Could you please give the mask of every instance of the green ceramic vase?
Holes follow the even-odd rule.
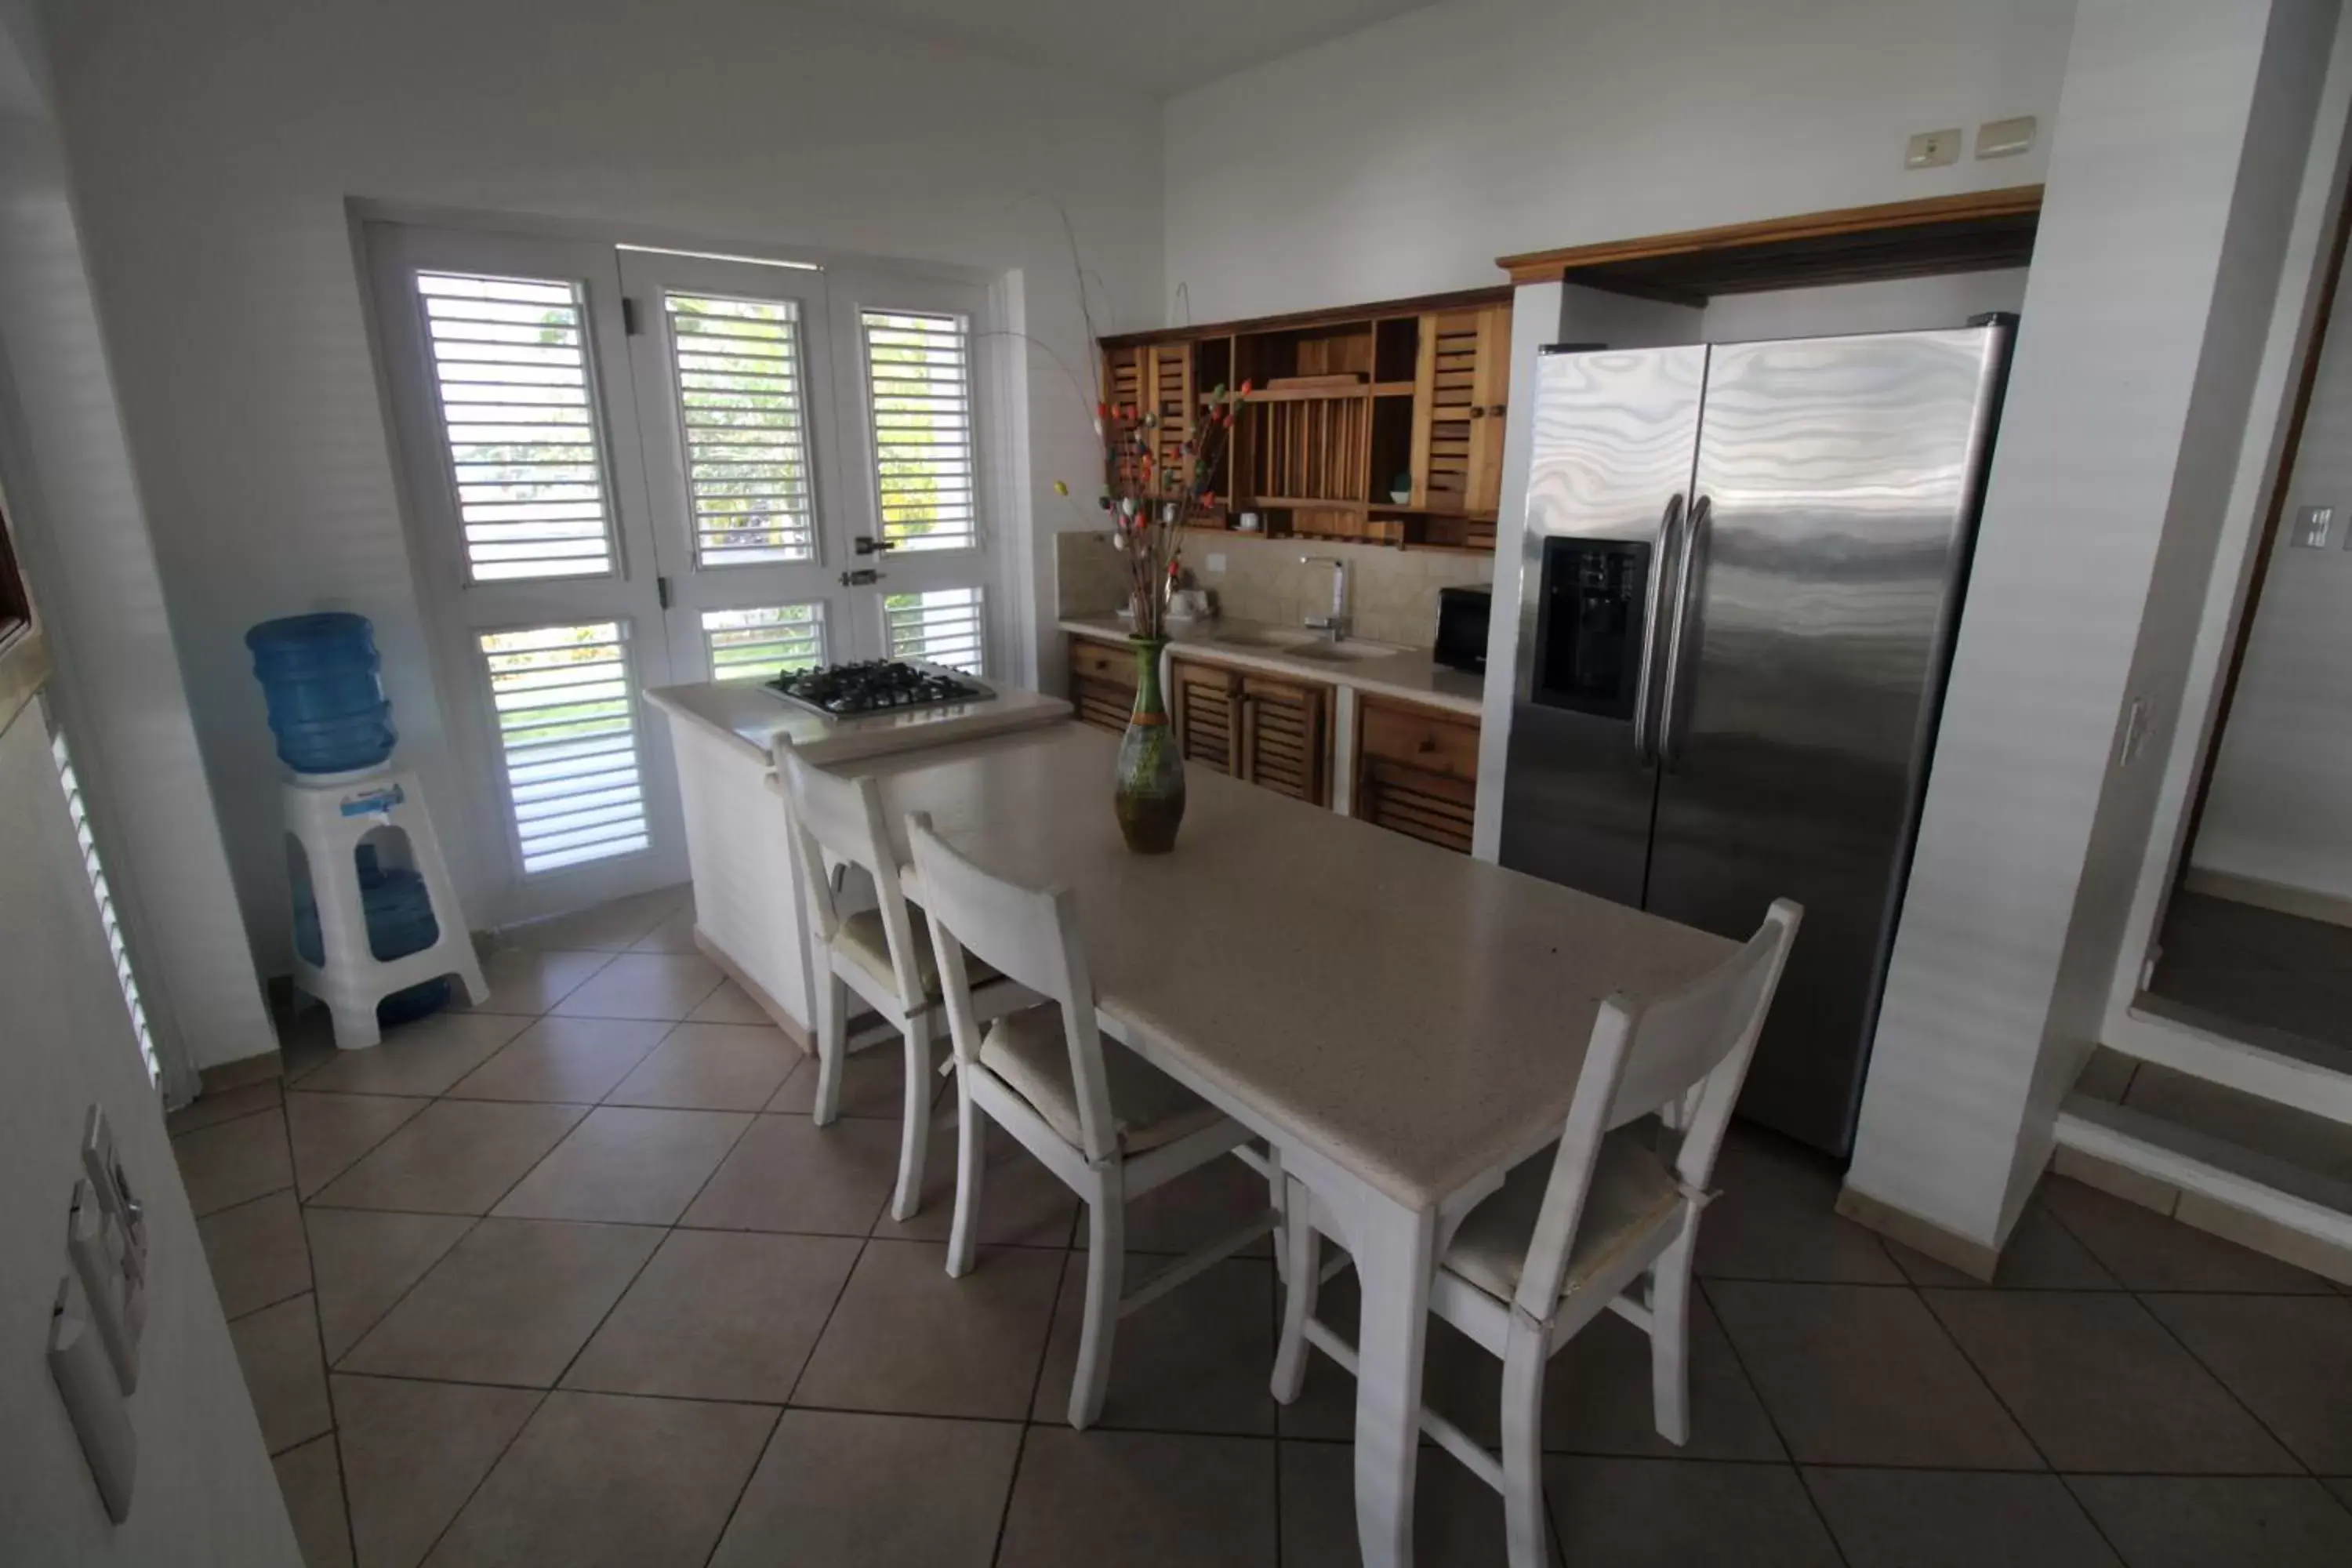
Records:
[[[1183,766],[1177,738],[1168,714],[1160,686],[1160,656],[1167,645],[1165,638],[1131,637],[1138,662],[1137,699],[1118,754],[1115,796],[1116,814],[1128,848],[1139,854],[1164,854],[1172,848],[1186,805]]]

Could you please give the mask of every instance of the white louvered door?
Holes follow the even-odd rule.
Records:
[[[673,766],[661,726],[646,723],[638,690],[674,679],[614,254],[608,245],[403,226],[369,225],[368,239],[415,542],[455,755],[468,785],[464,802],[432,801],[436,816],[463,811],[475,853],[470,879],[490,898],[475,918],[505,924],[678,881],[687,875]]]

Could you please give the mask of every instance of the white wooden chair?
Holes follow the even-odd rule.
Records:
[[[1089,1249],[1083,1328],[1067,1413],[1072,1426],[1084,1429],[1099,1415],[1107,1387],[1117,1321],[1280,1226],[1279,1210],[1270,1207],[1241,1227],[1163,1268],[1123,1294],[1125,1203],[1244,1146],[1249,1131],[1125,1047],[1101,1040],[1074,896],[1067,889],[1034,890],[992,876],[948,847],[919,813],[908,824],[915,869],[941,968],[955,1057],[960,1130],[957,1199],[946,1266],[950,1276],[963,1276],[974,1264],[987,1126],[1001,1124],[1087,1204]],[[975,959],[1047,999],[1047,1005],[998,1018],[982,1036],[970,983]]]
[[[819,1067],[813,1121],[821,1127],[837,1120],[847,1035],[850,992],[870,1005],[905,1041],[905,1079],[901,1148],[891,1213],[898,1220],[911,1218],[919,1207],[931,1122],[931,1101],[940,1088],[933,1068],[932,1043],[944,1023],[940,972],[928,929],[915,921],[902,889],[899,866],[887,834],[877,786],[870,777],[845,778],[814,766],[780,745],[778,760],[787,806],[787,829],[807,911],[808,969],[813,980]],[[976,974],[971,1004],[982,1017],[1032,1005],[1036,999],[984,968]],[[827,855],[844,867],[856,866],[871,878],[877,907],[845,913],[840,889],[827,870]]]
[[[1640,1006],[1615,996],[1602,1002],[1561,1139],[1510,1172],[1502,1188],[1472,1210],[1441,1247],[1430,1309],[1503,1361],[1500,1459],[1455,1425],[1423,1406],[1422,1429],[1504,1496],[1511,1568],[1536,1568],[1546,1557],[1540,1442],[1544,1373],[1549,1359],[1606,1308],[1650,1334],[1654,1420],[1659,1434],[1678,1446],[1688,1439],[1687,1342],[1689,1289],[1698,1225],[1714,1164],[1802,913],[1794,902],[1775,900],[1758,932],[1732,960],[1683,989]],[[1354,1372],[1354,1348],[1314,1317],[1320,1235],[1331,1234],[1294,1177],[1287,1205],[1285,1309],[1273,1383],[1276,1399],[1287,1405],[1300,1393],[1308,1342]],[[1654,1111],[1664,1127],[1656,1150],[1628,1125]]]

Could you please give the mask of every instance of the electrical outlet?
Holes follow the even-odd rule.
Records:
[[[1221,552],[1211,552],[1205,555],[1204,565],[1205,571],[1212,574],[1223,574],[1226,570],[1226,557]]]
[[[1962,139],[1962,131],[1956,127],[1916,134],[1910,138],[1906,149],[1906,168],[1914,170],[1950,165],[1957,162]]]
[[[1981,160],[2022,154],[2033,146],[2037,130],[2037,120],[2032,115],[1980,123],[1977,132],[1975,158]]]
[[[2333,507],[2305,506],[2297,510],[2290,535],[2290,542],[2293,547],[2324,549],[2328,545],[2332,531]]]

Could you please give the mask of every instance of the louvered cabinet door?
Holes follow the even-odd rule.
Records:
[[[1078,721],[1115,733],[1125,731],[1132,710],[1137,689],[1136,656],[1129,648],[1073,637],[1070,643],[1069,697]]]
[[[1152,345],[1144,351],[1148,405],[1156,416],[1155,451],[1160,472],[1189,474],[1190,467],[1184,447],[1192,434],[1194,346],[1188,342]]]
[[[1241,679],[1241,721],[1236,775],[1276,792],[1319,805],[1328,805],[1331,688],[1310,683],[1296,682],[1252,674]]]
[[[1469,853],[1475,808],[1478,725],[1465,719],[1434,710],[1368,699],[1360,710],[1353,809],[1358,818],[1462,853]]]
[[[1423,314],[1417,362],[1412,436],[1414,504],[1441,511],[1491,512],[1498,506],[1505,411],[1509,369],[1510,308],[1488,307]]]
[[[1491,307],[1476,311],[1470,430],[1466,458],[1465,510],[1474,513],[1493,513],[1499,505],[1509,371],[1510,310],[1507,307]]]
[[[1237,772],[1235,765],[1240,678],[1225,667],[1179,658],[1171,660],[1171,700],[1181,754],[1187,762],[1197,762],[1232,775]]]

